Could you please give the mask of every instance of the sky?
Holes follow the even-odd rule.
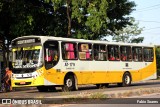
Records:
[[[136,8],[136,10],[132,12],[130,16],[134,17],[137,23],[138,21],[139,23],[139,27],[144,27],[144,29],[140,35],[138,36],[144,37],[144,39],[143,43],[145,44],[149,44],[160,45],[160,0],[128,0],[130,1],[134,1],[136,5],[135,10]]]

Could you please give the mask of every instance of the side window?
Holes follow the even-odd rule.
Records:
[[[46,69],[49,69],[53,67],[58,63],[59,59],[59,43],[56,41],[46,41],[44,44],[44,53],[45,65]]]
[[[119,61],[120,60],[119,53],[119,46],[117,45],[108,45],[107,50],[108,48],[108,60],[113,61]]]
[[[133,61],[142,61],[142,48],[140,47],[132,47],[132,52],[133,56],[132,54],[133,58]]]
[[[94,55],[94,59],[97,60],[98,60],[102,61],[107,60],[106,46],[105,45],[101,45],[95,44],[93,46]]]
[[[76,60],[77,58],[77,44],[76,43],[68,42],[62,42],[62,58],[65,60]]]
[[[90,44],[84,43],[80,43],[78,44],[79,58],[81,60],[92,60],[92,45]]]
[[[153,60],[153,56],[154,58],[153,53],[153,48],[145,48],[143,49],[144,57],[144,61],[148,62],[152,62]]]
[[[132,61],[131,47],[127,46],[122,46],[120,47],[121,59],[123,61]]]

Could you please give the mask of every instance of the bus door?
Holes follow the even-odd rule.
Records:
[[[142,79],[150,76],[155,72],[153,71],[157,71],[156,70],[155,64],[156,65],[155,63],[153,64],[154,55],[153,48],[143,48],[143,53],[144,57],[142,58],[144,58],[144,62],[143,65],[145,70],[142,72]],[[154,75],[153,75],[154,77],[156,76]]]
[[[142,47],[132,47],[132,56],[133,62],[132,62],[134,70],[134,72],[132,74],[132,80],[134,81],[138,81],[142,79],[142,68],[144,68],[142,60],[143,61],[142,57],[143,59],[142,54]]]
[[[56,77],[55,77],[56,75],[56,68],[55,68],[58,63],[59,59],[59,45],[58,41],[46,41],[44,44],[44,58],[45,74],[45,84],[49,85],[53,85],[56,80],[55,81]]]

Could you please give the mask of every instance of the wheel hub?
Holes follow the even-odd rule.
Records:
[[[130,77],[127,75],[125,78],[125,83],[128,84],[130,83]]]
[[[72,80],[71,79],[67,79],[66,83],[67,87],[71,87],[72,85]]]

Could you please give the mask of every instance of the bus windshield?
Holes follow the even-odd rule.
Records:
[[[13,51],[13,68],[33,68],[37,67],[42,66],[42,51],[41,46],[35,46],[33,47],[27,47],[15,48],[11,51]]]

